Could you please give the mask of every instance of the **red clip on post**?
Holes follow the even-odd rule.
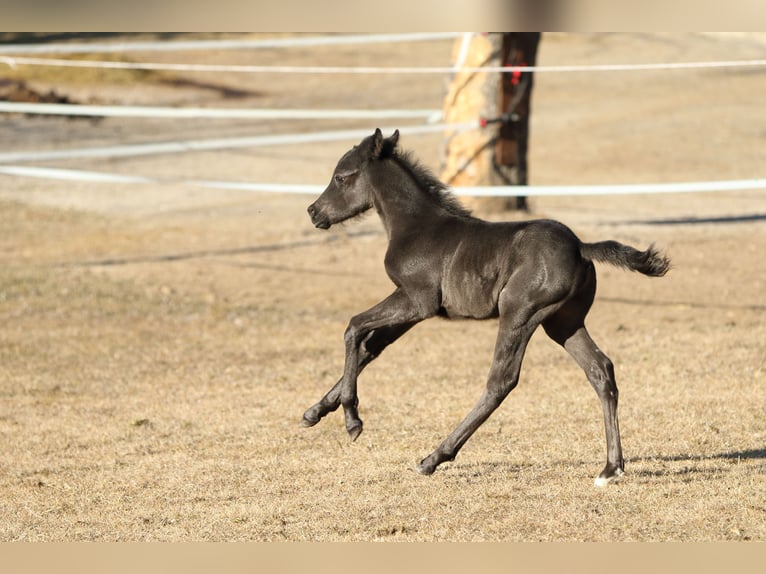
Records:
[[[522,70],[516,69],[512,71],[511,82],[513,86],[517,86],[520,80],[522,74]],[[520,66],[522,67],[526,67],[526,63],[525,62],[521,62]]]

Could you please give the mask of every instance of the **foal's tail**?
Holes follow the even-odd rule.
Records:
[[[670,268],[670,260],[664,255],[659,252],[651,245],[644,252],[615,241],[612,240],[594,243],[582,243],[580,250],[583,258],[599,261],[642,273],[648,276],[659,277],[665,275]]]

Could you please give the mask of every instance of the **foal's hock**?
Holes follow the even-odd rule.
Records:
[[[442,443],[416,466],[419,472],[429,476],[440,463],[453,460],[460,449],[517,384],[525,347],[539,325],[576,360],[597,392],[603,407],[607,447],[607,464],[596,479],[597,486],[605,485],[625,474],[617,415],[618,394],[613,366],[590,337],[583,323],[594,299],[596,287],[594,260],[619,266],[650,276],[663,276],[669,268],[669,260],[651,247],[643,252],[615,241],[582,243],[566,225],[550,220],[519,222],[488,222],[471,216],[447,190],[446,186],[406,153],[397,150],[398,130],[387,139],[377,130],[340,158],[328,187],[307,210],[315,227],[326,229],[374,207],[380,217],[389,239],[384,266],[396,290],[370,309],[352,317],[345,332],[345,366],[340,380],[303,415],[303,426],[313,426],[328,413],[343,405],[346,429],[354,441],[363,430],[358,411],[357,382],[358,374],[390,344],[420,321],[435,316],[478,319],[499,318],[499,329],[491,368],[484,392],[468,415]]]

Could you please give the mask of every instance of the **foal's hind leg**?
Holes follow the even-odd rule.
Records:
[[[362,344],[359,357],[358,372],[362,371],[366,366],[379,356],[382,351],[409,330],[416,323],[407,323],[400,325],[383,327],[376,329],[370,333]],[[335,385],[323,396],[321,400],[308,409],[304,414],[301,423],[305,427],[315,426],[325,415],[336,410],[341,405],[341,390],[343,382],[342,376]]]
[[[416,471],[424,475],[431,475],[442,462],[454,460],[458,452],[475,431],[486,421],[518,383],[519,374],[524,353],[528,342],[534,329],[528,329],[501,331],[498,335],[494,359],[486,387],[480,399],[466,417],[440,445],[417,465]]]
[[[453,460],[460,449],[471,436],[489,417],[515,387],[518,383],[522,360],[530,338],[543,319],[555,310],[555,301],[561,297],[554,287],[550,293],[536,293],[537,300],[530,300],[530,295],[522,290],[527,280],[528,274],[520,273],[516,278],[511,280],[501,294],[499,303],[500,313],[499,329],[494,354],[494,358],[484,392],[474,407],[465,418],[445,440],[428,456],[419,463],[416,469],[420,474],[431,475],[442,462]],[[554,303],[545,306],[545,299]]]
[[[546,324],[545,329],[548,334],[563,346],[585,372],[589,381],[597,393],[602,404],[604,416],[607,447],[607,464],[595,480],[596,486],[604,486],[619,479],[624,473],[624,463],[617,415],[618,397],[618,391],[615,379],[613,364],[609,358],[597,347],[584,326],[577,328],[572,334],[561,340],[561,334],[556,332],[555,328]]]

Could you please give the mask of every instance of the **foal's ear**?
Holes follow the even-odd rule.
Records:
[[[390,148],[392,152],[395,147],[396,147],[399,137],[399,131],[397,128],[392,135],[388,138],[386,139],[386,143]]]
[[[397,144],[399,137],[399,131],[398,129],[388,138],[383,139],[381,130],[377,128],[373,138],[373,148],[372,157],[375,159],[382,159],[391,156]]]
[[[377,127],[372,137],[372,149],[371,158],[376,159],[380,157],[383,147],[383,136],[381,130]]]

